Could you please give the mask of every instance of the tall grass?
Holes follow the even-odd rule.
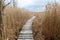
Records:
[[[48,10],[48,11],[46,11],[46,18],[45,18],[45,22],[44,22],[42,27],[43,28],[42,33],[45,36],[45,40],[60,40],[60,34],[59,35],[60,31],[59,30],[60,30],[60,21],[59,21],[60,19],[59,18],[60,16],[59,16],[60,14],[59,13],[57,13],[57,10],[58,10],[56,5],[51,6],[51,8],[52,10]],[[58,15],[59,14],[59,15]],[[59,22],[58,22],[59,21]]]
[[[2,11],[1,10],[2,0],[0,0],[0,40],[2,40],[2,24],[1,26],[2,22],[2,16],[1,15]]]
[[[4,20],[3,19],[4,27],[4,40],[9,39],[10,40],[14,40],[18,38],[19,30],[20,32],[23,26],[26,22],[28,19],[32,17],[32,15],[35,15],[36,17],[32,25],[33,34],[34,36],[34,40],[60,40],[60,12],[58,12],[60,9],[58,7],[60,6],[56,5],[52,5],[51,7],[51,4],[49,8],[47,5],[46,10],[45,12],[39,12],[31,14],[29,14],[29,12],[24,11],[14,7],[15,8],[10,8],[8,7],[5,9],[3,18]],[[58,11],[57,12],[57,10],[58,10]]]
[[[34,40],[60,40],[60,12],[56,11],[60,9],[58,8],[59,6],[55,4],[56,5],[53,4],[52,6],[50,5],[51,6],[47,5],[50,6],[45,9],[47,9],[45,13],[42,13],[42,16],[41,13],[35,15],[37,16],[33,23],[32,27],[33,27]]]
[[[16,40],[18,37],[19,33],[21,30],[23,26],[30,17],[32,17],[32,15],[27,12],[14,7],[13,8],[11,7],[7,7],[4,11],[3,21],[4,25],[4,37],[3,35],[4,39],[2,40],[8,40],[6,39],[12,40]]]
[[[41,32],[42,30],[42,25],[44,24],[42,24],[45,18],[45,16],[44,18],[45,14],[46,13],[42,12],[37,13],[39,12],[32,14],[36,16],[36,17],[34,21],[33,22],[32,27],[34,38],[34,40],[44,40],[44,34],[43,36]]]

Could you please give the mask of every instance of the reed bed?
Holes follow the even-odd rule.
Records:
[[[60,40],[60,12],[56,11],[59,9],[60,11],[60,9],[55,6],[52,6],[49,11],[48,9],[44,12],[38,12],[32,13],[21,10],[20,9],[15,7],[11,8],[9,7],[4,10],[3,22],[4,26],[4,34],[3,32],[4,36],[4,38],[3,36],[4,40],[8,39],[11,40],[15,40],[16,39],[17,40],[19,33],[21,30],[23,26],[29,18],[31,18],[34,14],[36,17],[33,22],[32,27],[34,40]],[[55,7],[56,7],[56,8],[55,9]],[[48,11],[47,12],[47,10],[48,10]]]
[[[32,15],[27,13],[26,11],[23,11],[15,7],[11,8],[13,7],[7,7],[4,11],[3,21],[4,27],[4,34],[3,32],[4,36],[3,38],[5,38],[2,40],[8,40],[6,39],[11,40],[17,40],[19,33],[21,30],[23,26],[26,22],[28,19],[32,17]]]
[[[34,20],[33,25],[32,25],[33,35],[34,35],[34,40],[60,40],[60,12],[58,12],[60,10],[58,7],[55,6],[51,6],[51,8],[49,10],[47,9],[45,13],[42,13],[42,14],[41,13],[37,13],[33,15],[36,15],[36,19]],[[57,10],[59,10],[57,11]],[[48,10],[48,11],[47,11]]]
[[[34,38],[34,40],[44,40],[44,37],[41,32],[42,32],[42,25],[44,24],[42,24],[45,18],[45,16],[44,18],[45,14],[46,13],[42,12],[37,13],[39,12],[32,14],[36,16],[36,17],[34,21],[33,22],[32,27]]]

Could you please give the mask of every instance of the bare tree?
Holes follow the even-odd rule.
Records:
[[[16,2],[17,1],[13,0],[13,6],[16,7]]]

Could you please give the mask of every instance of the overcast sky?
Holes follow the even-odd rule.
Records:
[[[16,0],[17,6],[17,7],[27,10],[34,12],[41,12],[45,11],[45,5],[49,2],[50,3],[54,3],[54,0]],[[8,0],[6,0],[6,3],[10,1]],[[56,0],[56,2],[59,2],[59,0]]]

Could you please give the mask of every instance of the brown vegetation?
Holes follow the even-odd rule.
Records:
[[[45,13],[42,13],[43,15],[41,15],[41,13],[40,14],[36,14],[37,15],[36,19],[34,20],[32,27],[33,27],[33,34],[34,34],[34,38],[35,40],[60,40],[60,14],[59,14],[60,12],[58,12],[60,9],[58,7],[60,7],[58,5],[53,5],[51,6],[51,5],[49,5],[47,6],[47,9]],[[42,16],[43,16],[43,17]]]
[[[37,13],[32,14],[36,16],[36,18],[33,23],[32,26],[33,33],[34,37],[34,40],[44,40],[44,34],[43,36],[41,32],[42,30],[42,25],[44,24],[42,24],[45,18],[45,13],[43,11],[42,13],[40,12],[38,13]]]
[[[21,32],[21,29],[28,19],[32,17],[32,15],[27,13],[26,11],[23,11],[17,8],[13,7],[14,8],[10,7],[6,7],[6,9],[4,11],[3,21],[4,25],[4,39],[2,40],[8,40],[6,39],[12,40],[16,40],[18,36],[19,32],[20,30]]]
[[[4,40],[8,39],[13,40],[17,39],[19,32],[20,30],[21,32],[21,29],[26,22],[31,16],[32,18],[32,15],[35,15],[36,17],[32,25],[33,34],[34,36],[34,40],[60,40],[60,16],[59,12],[60,14],[59,10],[60,10],[58,5],[51,5],[53,6],[49,5],[51,6],[46,6],[46,12],[41,12],[30,14],[30,13],[19,9],[14,7],[13,8],[11,7],[7,7],[4,11],[3,21],[4,25]],[[57,12],[57,10],[58,10],[58,11]]]
[[[60,40],[60,15],[58,11],[57,12],[58,8],[58,5],[54,4],[56,5],[51,6],[50,10],[46,11],[46,17],[42,27],[43,28],[42,33],[45,37],[45,40]]]

